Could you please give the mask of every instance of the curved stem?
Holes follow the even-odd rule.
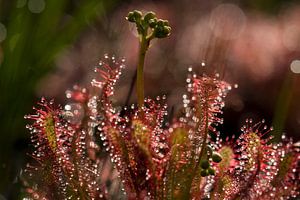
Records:
[[[146,52],[149,46],[149,40],[147,39],[143,36],[141,36],[140,41],[140,45],[138,61],[137,72],[137,82],[136,89],[137,87],[137,92],[138,106],[140,110],[144,104],[144,65]]]

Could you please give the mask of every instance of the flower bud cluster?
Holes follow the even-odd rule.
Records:
[[[200,175],[203,177],[210,175],[215,175],[215,171],[210,165],[209,158],[211,158],[213,162],[218,163],[220,163],[222,161],[222,157],[219,153],[215,152],[213,152],[210,146],[207,146],[207,148],[209,152],[210,153],[206,155],[207,157],[207,158],[200,161],[200,165],[201,169]]]
[[[127,17],[126,18],[128,21],[136,24],[137,28],[139,34],[145,36],[150,39],[157,38],[164,38],[170,35],[171,29],[171,28],[168,21],[166,20],[159,19],[157,18],[155,13],[153,12],[148,12],[144,15],[139,11],[135,10],[133,11],[128,13]],[[149,34],[149,30],[151,30],[150,32]]]

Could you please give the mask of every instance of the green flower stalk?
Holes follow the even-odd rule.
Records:
[[[126,18],[130,23],[135,23],[137,30],[139,38],[139,51],[138,55],[137,74],[136,85],[137,89],[137,93],[138,105],[141,110],[144,104],[144,66],[146,53],[149,48],[151,40],[155,38],[164,38],[170,35],[171,29],[167,20],[157,19],[155,12],[148,12],[144,15],[139,11],[135,10],[135,11],[129,13]]]

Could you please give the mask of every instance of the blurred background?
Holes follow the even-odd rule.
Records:
[[[108,53],[117,57],[125,57],[127,66],[118,85],[115,100],[119,106],[135,103],[135,95],[129,92],[135,70],[137,59],[136,55],[138,47],[135,30],[125,19],[126,14],[133,9],[156,12],[158,17],[169,20],[173,31],[169,38],[154,42],[147,56],[145,69],[146,95],[151,97],[166,94],[170,112],[175,113],[180,109],[185,87],[186,74],[188,67],[193,67],[194,71],[211,75],[218,73],[220,78],[238,87],[232,91],[226,99],[226,106],[224,112],[224,124],[219,129],[225,137],[240,133],[240,129],[246,118],[253,118],[254,122],[265,119],[268,125],[274,127],[275,142],[284,133],[296,141],[300,139],[300,2],[289,0],[237,0],[233,1],[207,0],[138,0],[134,1],[108,0],[0,0],[0,199],[18,199],[21,184],[19,176],[30,157],[26,154],[31,151],[29,133],[25,128],[26,122],[22,116],[32,112],[32,106],[43,96],[56,99],[56,103],[65,104],[65,91],[75,84],[89,87],[94,68],[103,54]]]

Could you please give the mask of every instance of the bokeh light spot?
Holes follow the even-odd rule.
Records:
[[[300,60],[295,60],[291,62],[290,68],[293,73],[300,74]]]
[[[6,200],[6,198],[2,195],[0,193],[0,200]]]
[[[221,4],[214,9],[211,14],[210,19],[210,26],[215,36],[228,40],[237,38],[244,29],[246,24],[246,17],[243,11],[237,6],[233,4],[232,4],[224,3],[226,4]]]
[[[21,8],[25,6],[27,2],[27,0],[18,0],[16,4],[17,9],[18,8]]]
[[[33,13],[40,13],[44,10],[46,5],[44,0],[29,0],[28,5],[28,9]]]
[[[5,40],[7,33],[6,27],[1,23],[0,24],[0,41],[1,43],[4,39]]]
[[[284,46],[288,48],[291,51],[297,51],[299,47],[300,37],[299,38],[300,31],[300,27],[298,25],[290,23],[284,29],[282,35],[283,38],[282,39]]]

